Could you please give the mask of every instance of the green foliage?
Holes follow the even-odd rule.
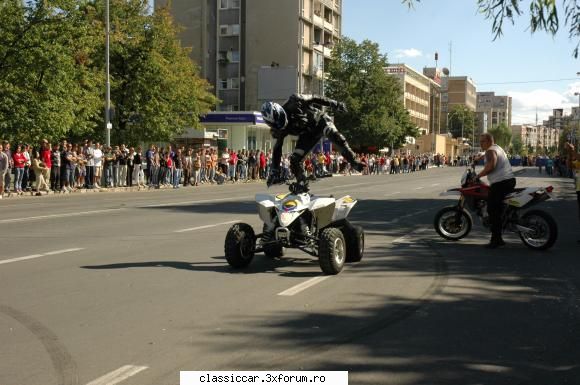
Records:
[[[110,66],[111,86],[111,103],[114,110],[112,141],[119,142],[135,143],[139,141],[167,141],[179,134],[187,127],[199,127],[199,115],[208,112],[213,105],[217,104],[217,99],[210,93],[209,84],[199,77],[197,68],[188,56],[188,51],[180,46],[177,39],[178,29],[173,22],[168,9],[159,9],[152,15],[147,14],[148,0],[112,0],[110,8],[111,12]],[[88,22],[97,26],[104,18],[103,1],[94,1],[87,5]],[[104,57],[103,46],[96,53],[97,57]],[[104,61],[99,61],[99,69],[104,72]],[[105,127],[102,120],[99,127]]]
[[[388,146],[400,147],[405,141],[405,136],[417,137],[418,133],[417,127],[412,124],[408,113],[403,106],[401,86],[396,78],[386,74],[384,69],[388,64],[386,56],[380,54],[378,45],[368,40],[358,44],[353,40],[345,37],[341,42],[334,46],[333,53],[333,59],[328,69],[329,79],[326,83],[326,93],[329,97],[346,103],[349,112],[338,114],[335,118],[336,124],[354,147],[368,146],[370,145],[379,147]]]
[[[512,139],[511,144],[511,150],[510,152],[515,155],[524,155],[524,147],[520,137],[518,136],[517,136]]]
[[[73,134],[80,134],[90,131],[95,124],[91,121],[101,101],[97,86],[102,82],[102,75],[90,67],[88,58],[92,46],[90,26],[83,23],[76,1],[72,0],[26,2],[25,6],[20,0],[2,1],[0,8],[0,93],[0,131],[7,139],[30,142],[36,142],[42,137],[54,140]]]
[[[501,124],[490,129],[487,131],[494,137],[495,143],[504,149],[508,149],[512,138],[512,134],[511,130],[507,125],[507,124],[502,122]]]
[[[104,0],[53,0],[33,1],[7,0],[0,3],[0,136],[13,141],[37,142],[41,137],[54,141],[66,137],[75,139],[88,136],[98,139],[104,135],[105,71]],[[131,142],[168,140],[186,127],[198,127],[200,114],[207,112],[218,101],[210,92],[208,83],[199,77],[197,67],[188,57],[188,51],[180,46],[177,37],[178,30],[166,9],[149,15],[147,0],[111,0],[111,31],[110,48],[112,105],[115,110],[112,136],[113,140]]]
[[[454,138],[462,137],[462,134],[464,138],[471,138],[474,131],[475,125],[475,113],[467,108],[465,105],[456,105],[450,110],[448,118],[449,130]]]
[[[504,21],[508,21],[513,25],[515,22],[515,18],[520,17],[524,12],[522,5],[522,0],[477,0],[478,11],[485,16],[485,18],[492,21],[492,32],[495,40],[503,35]],[[558,12],[557,0],[531,0],[529,3],[529,26],[532,33],[539,31],[545,31],[550,34],[554,35],[559,31],[561,24]],[[578,39],[580,36],[580,5],[578,0],[560,0],[564,14],[564,26],[568,28],[569,39]],[[422,0],[401,0],[411,8],[413,8],[415,3],[419,3]],[[573,52],[573,56],[577,58],[579,53],[580,41]]]

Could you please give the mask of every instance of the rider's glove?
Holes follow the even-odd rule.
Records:
[[[276,170],[272,169],[268,177],[267,182],[266,181],[268,187],[275,184],[281,184],[285,182],[285,180],[280,174],[279,170]]]

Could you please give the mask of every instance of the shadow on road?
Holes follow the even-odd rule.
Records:
[[[466,240],[453,243],[437,238],[431,226],[436,209],[456,202],[442,199],[392,199],[360,201],[352,212],[350,220],[363,226],[367,235],[374,242],[367,249],[363,260],[337,279],[359,278],[400,280],[400,294],[369,294],[355,289],[347,295],[325,297],[336,305],[332,312],[310,306],[306,312],[301,306],[287,306],[284,311],[258,312],[249,316],[232,315],[228,328],[204,332],[199,343],[214,347],[216,355],[240,357],[227,362],[221,361],[216,370],[349,370],[351,384],[515,384],[519,385],[578,384],[580,376],[580,271],[576,238],[578,232],[577,203],[567,180],[554,178],[554,186],[564,191],[559,200],[548,202],[542,207],[552,213],[560,227],[560,237],[554,248],[546,252],[534,252],[524,247],[517,238],[507,237],[508,246],[491,252],[482,248],[490,236],[477,226]],[[309,277],[319,273],[293,273],[301,265],[317,264],[313,258],[270,260],[258,257],[246,270],[232,270],[220,256],[213,256],[214,262],[157,261],[82,267],[88,269],[115,269],[155,267],[237,274],[274,273],[282,276]],[[147,209],[184,211],[200,213],[255,213],[255,202],[235,202]],[[406,294],[406,284],[412,284],[417,277],[430,281],[415,297]],[[389,242],[381,242],[380,237],[388,238]],[[393,244],[391,238],[401,238]]]

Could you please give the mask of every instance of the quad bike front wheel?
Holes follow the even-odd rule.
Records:
[[[249,225],[244,223],[237,223],[232,225],[227,234],[225,239],[224,250],[226,259],[230,266],[237,268],[242,268],[248,266],[254,257],[256,238],[253,228]]]
[[[526,227],[532,231],[519,231],[519,235],[523,243],[529,248],[537,250],[545,250],[551,247],[557,241],[558,229],[555,220],[546,212],[538,210],[532,210],[525,213],[522,217],[520,221],[521,226]]]
[[[321,269],[325,274],[332,275],[336,275],[343,269],[346,258],[346,244],[341,230],[337,228],[327,228],[321,231],[319,242],[319,262]]]
[[[461,239],[468,235],[471,230],[473,223],[471,216],[467,211],[461,210],[456,206],[450,206],[444,208],[437,213],[434,220],[434,226],[437,233],[442,237],[449,240],[456,241]]]

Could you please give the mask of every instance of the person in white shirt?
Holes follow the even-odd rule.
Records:
[[[85,156],[87,161],[86,166],[86,178],[85,187],[91,189],[89,188],[93,188],[94,179],[95,171],[94,153],[95,149],[93,148],[92,141],[88,140],[83,152]]]
[[[516,180],[512,170],[511,165],[504,150],[494,142],[493,136],[489,133],[483,133],[480,138],[480,142],[481,148],[485,150],[485,164],[484,169],[476,176],[479,178],[487,176],[490,186],[487,205],[492,233],[490,243],[485,246],[488,248],[496,248],[505,244],[502,238],[502,222],[501,218],[504,198],[515,189]]]
[[[100,183],[102,172],[102,164],[103,152],[102,152],[100,143],[96,143],[95,148],[93,152],[94,168],[94,177],[93,186],[96,188],[100,188],[99,181]]]

